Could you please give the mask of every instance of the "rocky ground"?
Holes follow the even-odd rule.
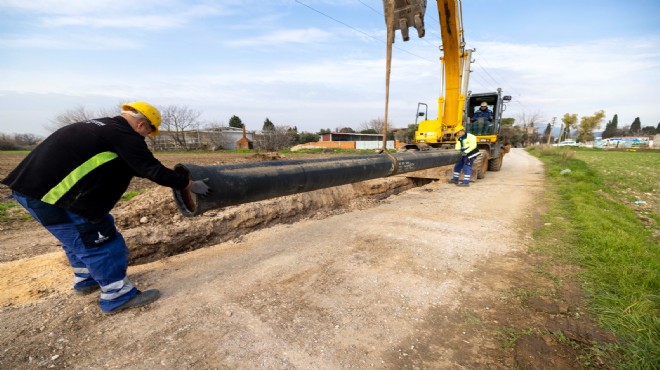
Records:
[[[159,288],[164,295],[155,304],[109,316],[99,313],[96,294],[79,298],[71,293],[71,272],[57,242],[33,221],[3,221],[0,242],[0,369],[60,368],[65,369],[189,369],[212,368],[323,369],[352,368],[553,369],[608,368],[589,348],[615,339],[595,326],[583,303],[573,266],[558,265],[528,251],[533,229],[541,226],[543,177],[542,163],[517,148],[506,156],[501,172],[492,172],[469,188],[458,188],[441,181],[422,185],[403,177],[387,178],[216,210],[191,219],[179,216],[169,190],[138,179],[132,183],[131,190],[147,189],[112,212],[131,249],[130,280],[140,288]],[[274,159],[272,155],[164,154],[158,157],[170,167],[177,163],[211,164]],[[0,175],[5,176],[22,156],[3,154]],[[6,187],[0,188],[0,195],[9,195]]]

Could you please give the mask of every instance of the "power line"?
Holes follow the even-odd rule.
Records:
[[[299,4],[323,16],[352,30],[384,44],[386,44],[386,42],[376,37],[361,30],[346,23],[323,12],[299,0],[294,0]],[[497,87],[502,86],[520,96],[523,94],[518,93],[513,89],[509,89],[501,84],[489,73],[487,68],[479,63],[477,63],[490,79],[495,83],[494,87],[490,86],[494,91]],[[394,48],[408,54],[434,64],[436,64],[438,60],[432,60],[409,51],[393,45]],[[470,77],[475,79],[486,87],[492,84],[480,75],[470,73],[473,75]],[[361,0],[357,1],[377,14],[384,17],[384,14],[377,9],[366,3]],[[439,50],[440,50],[442,44],[441,39],[437,45],[426,39],[422,38],[422,40],[426,42]],[[429,18],[438,24],[440,24],[438,20],[430,16],[426,16]],[[516,102],[525,108],[527,108],[520,100],[516,100]]]
[[[367,33],[352,26],[333,17],[314,8],[313,7],[298,0],[294,0],[298,3],[308,8],[313,11],[318,13],[340,24],[364,35],[368,37],[383,43],[386,44],[386,42]],[[433,63],[437,62],[406,50],[393,45],[393,47],[401,51],[416,57],[427,61]]]

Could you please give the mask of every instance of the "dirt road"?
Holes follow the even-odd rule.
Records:
[[[153,369],[262,368],[266,369],[413,368],[457,369],[494,368],[580,368],[577,351],[546,332],[523,329],[550,328],[585,341],[601,338],[580,313],[579,293],[570,281],[557,288],[552,279],[537,274],[539,259],[527,252],[533,228],[539,226],[536,204],[544,188],[542,163],[517,148],[506,156],[501,172],[490,172],[468,189],[438,182],[415,188],[354,211],[261,229],[219,244],[129,268],[130,279],[140,288],[159,288],[164,296],[152,305],[106,317],[100,313],[94,296],[77,297],[70,294],[70,272],[62,252],[54,252],[0,264],[0,282],[5,292],[0,298],[0,368]],[[525,291],[545,291],[531,298]]]

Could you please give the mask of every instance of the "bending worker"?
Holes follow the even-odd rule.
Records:
[[[103,313],[113,313],[126,308],[142,306],[157,300],[160,294],[156,289],[141,292],[127,279],[128,249],[122,236],[116,228],[113,217],[109,213],[127,189],[132,178],[138,176],[175,189],[187,189],[203,196],[210,190],[202,180],[193,181],[161,164],[152,154],[145,141],[146,135],[157,136],[162,117],[157,109],[144,101],[124,104],[120,115],[113,118],[99,118],[71,124],[56,131],[34,149],[2,182],[10,187],[16,200],[42,225],[60,241],[74,273],[74,292],[79,295],[87,295],[101,288],[100,307]]]
[[[454,148],[462,153],[462,157],[454,166],[453,178],[448,182],[456,184],[459,186],[469,186],[472,170],[472,166],[474,163],[475,158],[481,154],[477,148],[477,141],[476,136],[466,132],[463,126],[459,125],[455,128],[456,143]],[[464,175],[461,184],[458,180],[461,172],[462,171]]]

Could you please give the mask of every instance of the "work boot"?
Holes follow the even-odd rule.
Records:
[[[458,179],[454,178],[451,179],[447,182],[450,184],[458,184]]]
[[[122,305],[110,311],[101,311],[105,314],[113,314],[125,309],[143,306],[151,303],[157,300],[160,296],[160,291],[156,289],[152,289],[143,292],[139,291],[137,295]]]
[[[464,187],[468,187],[470,186],[469,182],[463,182],[456,185],[459,185],[457,186]]]
[[[84,296],[92,293],[101,288],[98,284],[92,284],[94,285],[90,285],[82,287],[77,288],[73,287],[74,294],[78,295],[79,296]]]

